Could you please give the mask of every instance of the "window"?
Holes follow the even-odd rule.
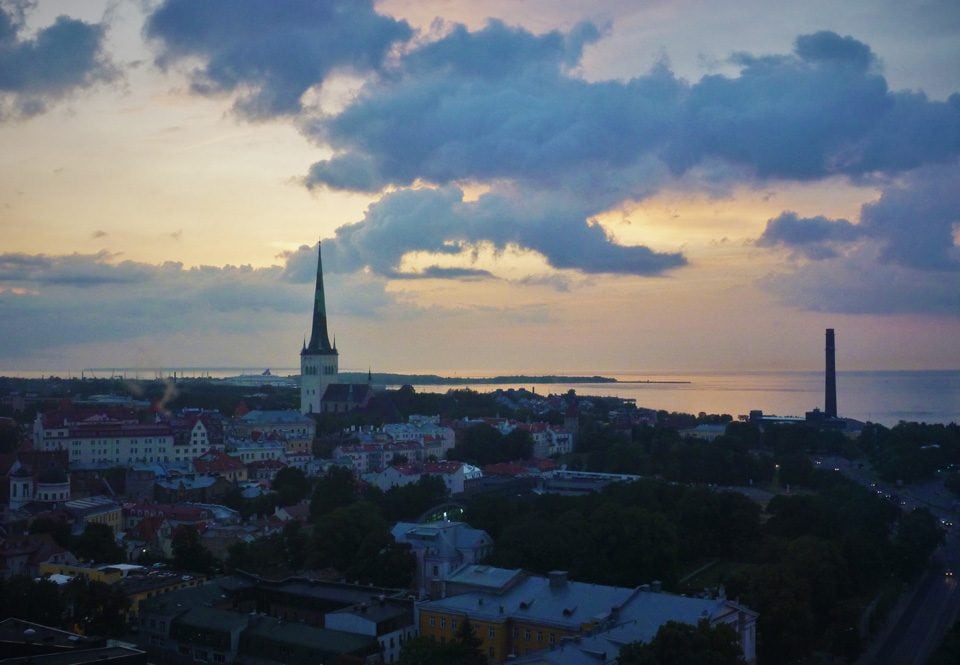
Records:
[[[496,634],[495,627],[491,626],[489,627],[488,628],[488,638],[493,639],[495,638]]]
[[[524,639],[528,641],[531,639],[531,633],[530,629],[525,629],[524,632]]]
[[[555,634],[551,632],[548,635],[549,642],[551,645],[555,644],[556,640],[556,638]]]
[[[429,616],[429,624],[431,627],[435,627],[436,623],[436,621],[435,617],[431,616],[430,618]]]
[[[494,659],[495,657],[495,649],[493,646],[489,646],[491,647],[488,647],[488,655],[490,659]]]
[[[542,631],[538,631],[537,634],[537,641],[539,642],[543,642],[543,633]]]
[[[225,658],[223,654],[218,653],[214,653],[213,656],[213,661],[216,663],[223,663],[225,662]]]
[[[445,617],[441,617],[440,621],[440,625],[441,629],[447,628],[446,627],[446,619]]]

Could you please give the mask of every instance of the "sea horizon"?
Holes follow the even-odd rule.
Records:
[[[606,396],[632,400],[641,408],[691,413],[728,414],[735,418],[755,410],[781,416],[802,416],[808,411],[823,407],[824,377],[821,370],[761,370],[657,371],[620,370],[528,372],[446,371],[390,372],[390,374],[434,375],[449,379],[463,378],[464,384],[415,384],[417,392],[442,392],[469,384],[469,379],[486,379],[499,376],[522,377],[601,377],[617,379],[617,383],[599,382],[512,382],[475,384],[474,388],[480,392],[524,388],[540,394],[560,394],[572,389],[582,396]],[[840,416],[892,426],[902,421],[949,424],[960,422],[960,369],[931,370],[837,370],[838,411]],[[95,368],[69,372],[0,370],[0,376],[15,378],[122,378],[128,380],[151,380],[171,377],[220,379],[244,374],[260,375],[265,368],[239,367]],[[297,375],[299,368],[271,367],[271,374],[278,377]],[[342,373],[367,373],[365,369],[343,369]]]

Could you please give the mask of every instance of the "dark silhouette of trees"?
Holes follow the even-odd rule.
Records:
[[[933,551],[945,542],[945,535],[936,518],[927,508],[917,508],[900,518],[894,542],[896,553],[899,573],[906,578],[914,577],[925,568]]]
[[[0,578],[0,617],[14,617],[56,627],[64,627],[67,610],[67,606],[58,586],[47,580],[35,581],[26,575],[19,575],[4,579]]]
[[[926,665],[954,665],[960,661],[960,622],[956,622],[946,635],[937,649],[928,660]]]
[[[632,643],[624,646],[617,659],[617,665],[745,665],[736,631],[727,624],[710,625],[708,621],[699,621],[697,626],[671,621],[660,627],[656,635],[650,643]]]
[[[40,517],[31,523],[29,529],[29,534],[37,534],[46,533],[50,534],[56,543],[62,547],[70,549],[72,545],[72,537],[70,524],[66,521],[48,517]]]
[[[85,634],[107,637],[119,637],[126,632],[126,613],[130,605],[130,600],[119,587],[96,581],[87,580],[83,578],[75,578],[66,585],[64,591],[69,617],[69,624],[81,626]]]
[[[71,550],[78,559],[85,561],[93,561],[99,563],[118,563],[124,560],[124,549],[116,543],[113,530],[109,525],[94,523],[89,523],[82,534],[74,539],[71,546]]]
[[[448,452],[448,459],[463,461],[479,466],[522,459],[529,459],[533,452],[533,443],[529,431],[518,428],[505,435],[487,423],[480,423],[467,428],[453,449]]]
[[[464,617],[458,628],[454,639],[444,643],[438,642],[430,638],[421,636],[407,641],[403,647],[398,661],[398,665],[485,665],[489,662],[480,649],[481,641],[476,635],[472,625],[468,618]]]
[[[173,564],[178,569],[203,573],[209,573],[213,571],[217,562],[215,557],[203,546],[198,530],[192,524],[183,524],[176,528],[172,536]]]
[[[310,483],[303,472],[299,469],[288,466],[278,471],[272,483],[272,489],[279,494],[279,506],[287,506],[295,504],[306,498],[310,490]]]
[[[352,471],[346,467],[334,466],[323,476],[316,481],[310,503],[310,519],[315,520],[332,511],[349,505],[357,499],[357,485]]]

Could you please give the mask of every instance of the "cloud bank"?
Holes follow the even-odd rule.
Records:
[[[61,16],[51,25],[38,31],[32,39],[21,39],[26,4],[17,2],[0,2],[0,120],[36,115],[45,111],[50,104],[76,91],[114,77],[116,73],[104,51],[104,27]]]
[[[917,169],[886,189],[878,200],[862,207],[858,224],[823,217],[801,218],[791,212],[770,220],[757,244],[785,247],[814,262],[798,262],[793,271],[765,279],[766,286],[792,304],[809,309],[843,312],[960,314],[960,250],[956,240],[960,235],[960,163]]]
[[[0,340],[0,358],[17,359],[44,349],[115,340],[129,340],[204,331],[204,338],[233,333],[284,329],[294,323],[308,325],[313,282],[316,272],[316,250],[305,248],[283,266],[264,268],[238,266],[185,268],[182,264],[170,262],[159,265],[119,260],[110,253],[59,255],[0,254]],[[391,305],[382,281],[358,275],[329,276],[328,301],[340,316],[368,317]],[[311,278],[302,280],[308,261],[310,252],[313,258]]]
[[[411,30],[407,23],[375,13],[372,0],[288,0],[282,1],[242,0],[226,3],[209,0],[165,0],[150,16],[144,28],[145,34],[159,43],[161,49],[156,63],[164,68],[184,59],[199,58],[205,63],[190,73],[194,92],[209,95],[239,92],[235,110],[251,120],[295,114],[302,110],[300,98],[309,89],[340,69],[363,72],[379,70],[392,44],[411,38]]]
[[[627,202],[639,201],[683,179],[684,187],[807,181],[836,177],[885,185],[884,198],[865,209],[858,223],[821,216],[802,218],[788,211],[771,221],[758,246],[791,248],[800,259],[817,263],[870,260],[899,271],[955,271],[957,160],[960,155],[960,93],[938,102],[917,91],[890,91],[875,52],[856,38],[827,31],[797,36],[790,54],[736,53],[729,59],[737,73],[709,75],[691,83],[676,76],[665,63],[627,80],[587,80],[579,70],[585,48],[603,38],[602,30],[590,23],[539,34],[492,19],[478,31],[456,24],[437,34],[414,34],[406,23],[378,14],[371,3],[244,2],[234,8],[211,2],[165,1],[150,17],[145,32],[156,41],[161,66],[192,58],[202,63],[190,75],[195,92],[235,95],[237,112],[246,118],[291,117],[308,137],[335,152],[308,169],[307,186],[379,194],[362,219],[342,226],[324,247],[332,269],[347,272],[365,269],[387,278],[412,277],[399,271],[403,257],[413,252],[465,256],[480,243],[536,251],[553,267],[597,274],[655,275],[684,266],[686,258],[678,252],[618,244],[593,219]],[[364,84],[342,109],[327,112],[305,104],[305,94],[345,69],[364,75]],[[486,193],[469,201],[463,193],[470,184],[483,184]],[[466,275],[428,266],[425,274],[458,279]],[[813,301],[792,296],[794,304]]]

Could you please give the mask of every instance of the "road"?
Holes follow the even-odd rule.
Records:
[[[936,551],[926,572],[910,591],[912,595],[904,599],[907,603],[906,607],[895,608],[890,617],[897,622],[885,630],[859,661],[857,665],[923,665],[939,644],[946,632],[960,616],[960,578],[944,574],[948,569],[960,576],[960,530],[955,526],[948,531],[945,545]],[[911,487],[879,487],[880,491],[898,495],[902,501],[901,508],[906,511],[919,507],[928,508],[938,518],[956,520],[952,508],[953,499],[940,481]],[[861,466],[839,458],[824,458],[821,465],[836,469],[865,486],[875,482],[868,465]]]
[[[921,579],[912,598],[897,622],[878,645],[873,648],[859,661],[860,665],[923,665],[939,644],[946,632],[960,616],[960,582],[954,577],[946,577],[943,572],[944,563],[936,560],[934,564]]]

